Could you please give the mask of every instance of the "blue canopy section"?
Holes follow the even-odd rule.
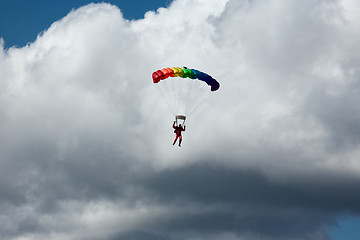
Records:
[[[201,80],[205,82],[210,86],[211,86],[211,91],[215,91],[219,89],[220,85],[218,82],[209,75],[198,70],[192,69],[188,69],[191,70],[194,74],[192,76],[188,76],[193,79],[197,79]]]

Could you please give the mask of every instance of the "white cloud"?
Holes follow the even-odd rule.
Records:
[[[130,21],[123,19],[120,9],[109,4],[91,4],[70,12],[67,16],[54,23],[32,43],[22,48],[4,49],[3,39],[0,43],[0,142],[0,179],[0,209],[10,205],[12,210],[0,214],[0,225],[6,239],[49,239],[88,239],[95,232],[108,237],[119,234],[119,239],[125,239],[116,223],[128,224],[126,230],[149,229],[150,217],[156,215],[156,223],[165,215],[178,216],[179,199],[166,206],[156,203],[157,197],[142,186],[142,176],[182,169],[204,162],[223,167],[240,170],[251,168],[262,173],[274,182],[305,181],[302,176],[313,177],[317,175],[341,177],[350,173],[357,177],[360,170],[358,161],[360,140],[359,109],[359,52],[357,44],[360,36],[357,30],[359,19],[356,14],[359,7],[354,1],[245,1],[224,0],[220,1],[176,0],[169,7],[146,13],[144,19]],[[163,67],[184,65],[199,69],[214,76],[221,84],[219,91],[212,94],[197,112],[188,119],[188,126],[181,149],[173,146],[172,116],[151,78],[152,72]],[[185,204],[189,215],[216,213],[209,204],[197,212],[192,208],[201,204]],[[145,201],[141,208],[134,207],[127,209],[116,206],[118,202],[126,204],[135,200]],[[208,238],[220,235],[233,239],[242,237],[226,229]],[[64,204],[73,202],[79,206],[67,208]],[[165,236],[173,230],[159,229]]]

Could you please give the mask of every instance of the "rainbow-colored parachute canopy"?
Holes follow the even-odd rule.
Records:
[[[215,91],[219,89],[220,85],[217,81],[207,74],[202,72],[198,70],[193,69],[181,68],[177,67],[173,67],[171,68],[164,68],[160,70],[156,71],[152,74],[153,82],[156,83],[169,77],[180,77],[185,78],[198,79],[205,82],[210,86],[211,86],[211,91]]]

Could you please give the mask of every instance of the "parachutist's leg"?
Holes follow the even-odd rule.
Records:
[[[173,143],[174,146],[177,140],[178,136],[177,134]]]
[[[179,147],[181,147],[182,137],[180,134],[179,139]]]

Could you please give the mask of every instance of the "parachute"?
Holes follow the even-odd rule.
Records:
[[[219,90],[220,84],[216,80],[209,75],[198,70],[185,68],[174,67],[170,68],[165,68],[156,71],[152,74],[153,82],[157,85],[168,104],[175,117],[176,121],[181,120],[185,122],[186,117],[192,114],[195,110],[205,99],[210,93]]]

